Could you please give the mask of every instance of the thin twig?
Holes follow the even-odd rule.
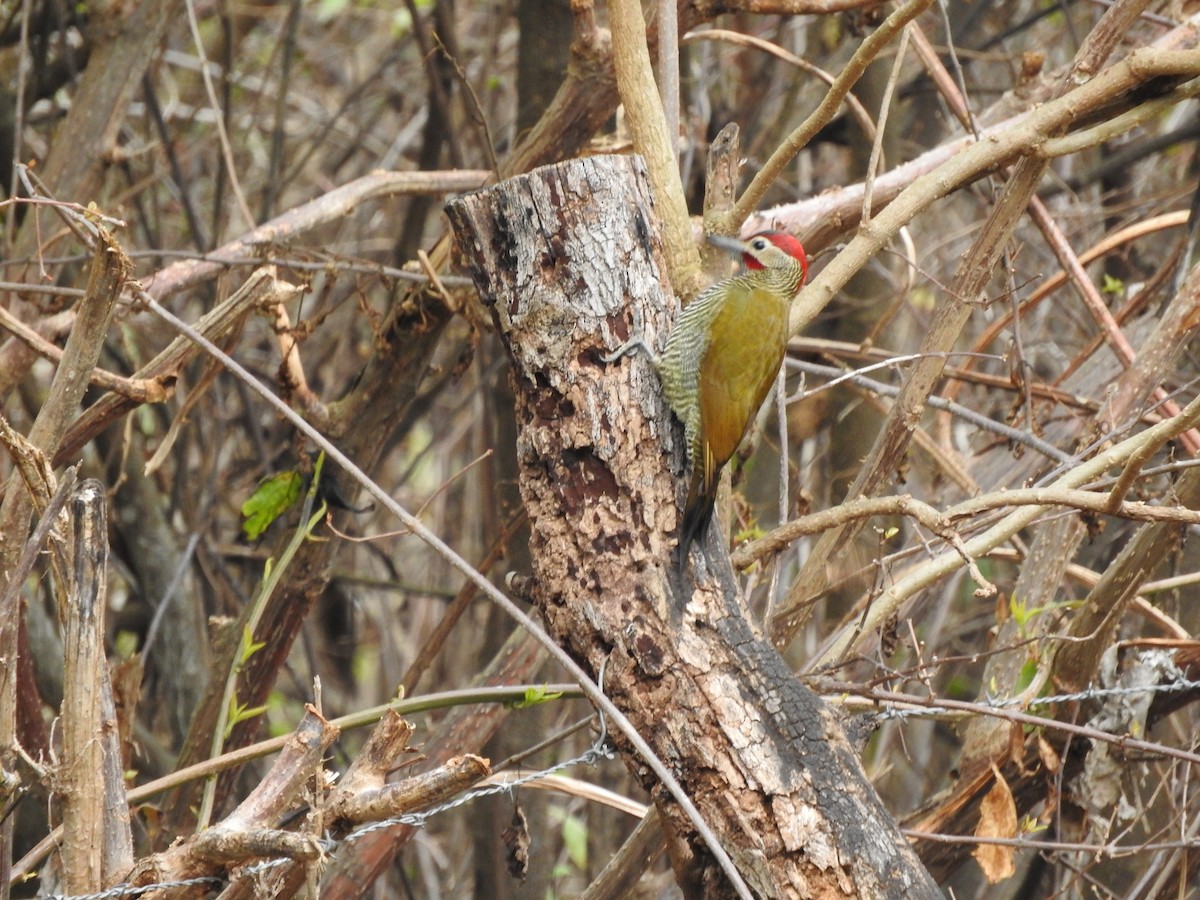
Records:
[[[194,0],[185,0],[188,22],[194,46],[201,63],[200,68],[202,79],[214,116],[214,120],[223,159],[239,210],[248,229],[253,229],[256,224],[241,187],[240,178],[224,122],[224,115],[217,97],[200,32],[195,9]]]
[[[871,217],[871,207],[875,179],[879,166],[883,164],[883,141],[894,92],[904,61],[913,23],[909,22],[902,31],[900,40],[882,98],[864,182],[863,208],[859,227],[868,227]]]
[[[961,561],[958,553],[944,554],[917,566],[899,577],[885,589],[868,611],[861,634],[856,636],[844,630],[811,662],[814,668],[843,659],[862,635],[870,634],[907,599],[960,567]],[[1147,443],[1156,444],[1176,437],[1200,421],[1200,397],[1189,403],[1179,416],[1151,427],[1111,447],[1065,473],[1051,486],[1060,489],[1075,489],[1089,483],[1115,465],[1121,464]],[[983,533],[966,542],[965,551],[972,558],[978,558],[1006,541],[1044,514],[1048,508],[1039,502],[1016,510]],[[1100,496],[1101,505],[1107,498]]]

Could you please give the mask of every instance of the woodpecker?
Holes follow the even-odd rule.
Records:
[[[777,231],[763,231],[744,241],[712,236],[709,242],[739,255],[746,269],[730,278],[714,283],[684,307],[660,357],[656,357],[641,340],[631,341],[605,359],[612,361],[637,345],[650,352],[671,409],[684,427],[689,483],[679,535],[677,563],[681,572],[686,566],[692,544],[704,534],[713,514],[720,471],[736,451],[775,381],[785,353],[791,301],[807,279],[808,262],[801,243],[792,235]]]

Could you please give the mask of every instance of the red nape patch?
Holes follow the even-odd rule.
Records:
[[[800,241],[789,233],[777,231],[764,232],[765,237],[778,247],[789,255],[798,260],[807,268],[806,254]]]
[[[801,263],[805,281],[808,273],[808,264],[806,254],[800,241],[789,233],[775,230],[770,230],[757,233],[749,238],[747,243],[751,245],[759,239],[766,239],[785,253]],[[747,269],[754,270],[761,270],[765,268],[763,264],[749,249],[742,256],[743,262]]]

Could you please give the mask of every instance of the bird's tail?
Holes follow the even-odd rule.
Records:
[[[703,489],[702,478],[695,478],[690,486],[681,524],[677,549],[677,568],[681,577],[686,569],[691,548],[698,540],[702,540],[712,519],[717,493],[715,489],[708,491]]]

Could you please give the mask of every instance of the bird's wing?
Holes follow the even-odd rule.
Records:
[[[690,546],[704,533],[714,507],[720,470],[734,453],[770,389],[780,366],[785,349],[788,305],[766,291],[748,288],[730,294],[714,318],[711,333],[713,337],[699,367],[698,378],[700,441],[695,453],[681,530],[679,549],[681,567],[685,565]]]
[[[702,454],[705,464],[704,490],[708,490],[720,469],[733,455],[774,383],[784,354],[787,324],[787,304],[765,291],[753,288],[731,296],[713,323],[714,338],[700,366],[699,381],[701,432],[706,439]]]

